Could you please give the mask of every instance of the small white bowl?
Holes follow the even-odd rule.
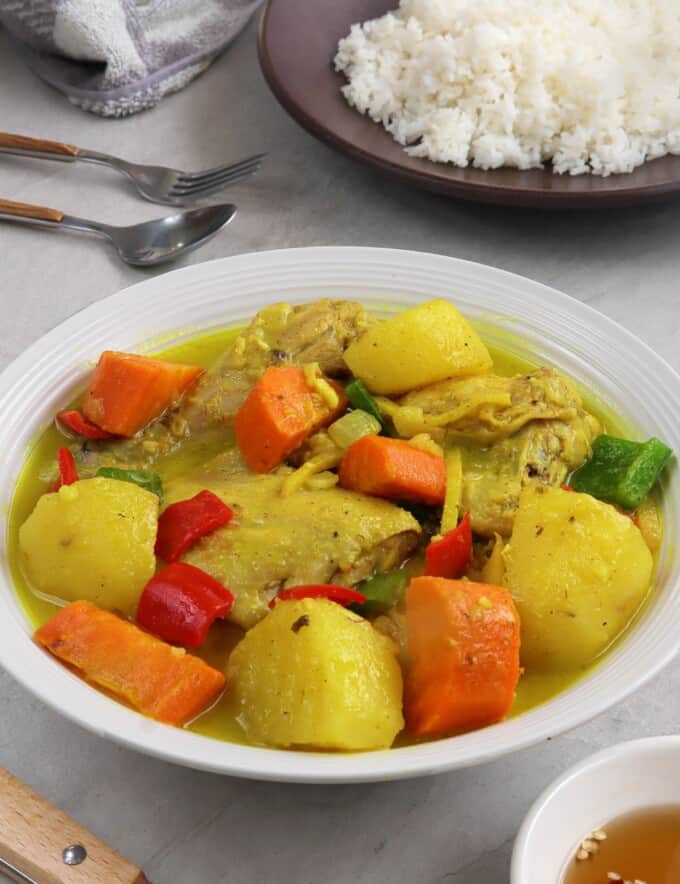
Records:
[[[680,736],[666,736],[621,743],[589,757],[570,769],[546,789],[533,805],[519,831],[513,852],[510,884],[558,884],[580,841],[590,832],[627,813],[664,805],[677,805],[680,800]]]

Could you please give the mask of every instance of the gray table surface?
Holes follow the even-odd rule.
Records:
[[[554,740],[478,768],[401,783],[331,787],[268,784],[215,776],[177,767],[128,751],[83,731],[49,709],[5,675],[0,673],[0,763],[144,868],[154,883],[303,884],[361,882],[400,884],[502,884],[507,881],[514,833],[535,797],[561,770],[594,751],[624,739],[675,732],[680,719],[680,666],[675,664],[633,697],[584,726]],[[253,25],[198,82],[152,111],[126,120],[106,121],[80,112],[27,72],[0,33],[0,128],[10,131],[50,137],[147,161],[198,169],[264,149],[271,154],[259,178],[228,192],[241,209],[235,223],[187,261],[193,262],[246,251],[318,244],[355,244],[423,249],[488,263],[540,280],[591,304],[635,332],[679,369],[680,317],[678,303],[680,204],[595,214],[552,214],[481,207],[451,202],[395,184],[327,149],[291,122],[270,94],[258,69]],[[145,276],[121,263],[105,244],[76,235],[59,235],[18,226],[0,225],[0,367],[69,314]],[[130,223],[162,213],[162,208],[140,201],[118,176],[95,168],[1,157],[0,197],[47,205],[112,223]]]

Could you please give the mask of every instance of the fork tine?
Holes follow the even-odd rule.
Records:
[[[259,164],[266,155],[266,152],[249,157],[237,162],[223,165],[199,172],[191,173],[183,173],[178,176],[176,184],[181,186],[206,183],[207,179],[220,176],[225,173],[238,170],[245,166],[248,166],[255,163]]]
[[[218,181],[196,187],[189,190],[172,190],[169,196],[173,199],[185,200],[198,198],[209,195],[226,187],[232,185],[253,175],[257,172],[257,168],[251,168],[251,169],[232,174]]]
[[[214,190],[219,189],[253,175],[259,170],[259,163],[258,163],[236,170],[232,170],[221,176],[217,176],[204,182],[187,186],[174,185],[170,192],[170,196],[175,197],[187,197],[210,192]]]
[[[212,176],[201,181],[189,183],[177,182],[171,187],[171,192],[177,194],[184,193],[188,194],[193,192],[197,189],[201,189],[219,184],[225,181],[237,180],[258,171],[260,165],[260,161],[253,161],[247,164],[239,164],[237,168],[231,167],[227,168],[224,172],[219,175]]]
[[[173,190],[177,191],[190,192],[199,187],[202,188],[232,177],[237,177],[243,174],[248,174],[259,169],[261,163],[261,159],[251,158],[252,159],[235,164],[227,166],[220,170],[211,174],[195,180],[188,180],[178,179],[173,186]]]

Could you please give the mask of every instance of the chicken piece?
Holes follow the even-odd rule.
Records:
[[[398,432],[407,438],[425,432],[442,442],[459,445],[463,453],[462,511],[470,511],[474,533],[485,537],[508,536],[511,532],[520,492],[526,483],[561,484],[570,471],[581,465],[590,455],[591,442],[600,431],[599,421],[584,409],[582,400],[574,384],[552,368],[541,368],[524,375],[505,377],[491,374],[441,382],[403,396],[396,402],[379,398],[380,408],[392,418]]]
[[[368,327],[368,317],[362,305],[346,301],[332,301],[326,299],[311,304],[292,307],[287,304],[276,304],[262,310],[199,384],[191,397],[180,408],[181,416],[188,421],[190,432],[215,423],[229,423],[255,382],[269,365],[283,363],[301,365],[316,362],[323,373],[332,377],[347,372],[343,357],[345,348]]]
[[[569,420],[532,421],[516,434],[485,449],[463,448],[463,465],[462,510],[470,512],[473,530],[478,535],[491,538],[497,533],[506,538],[511,534],[520,493],[524,486],[531,483],[558,485],[564,481],[569,472],[585,461],[590,453],[590,445],[598,426],[594,418],[575,415]]]
[[[574,384],[552,368],[541,368],[524,375],[509,377],[487,374],[460,380],[446,380],[410,393],[400,398],[397,403],[383,398],[378,399],[381,409],[392,418],[399,435],[409,438],[419,433],[429,433],[439,439],[445,438],[450,443],[470,443],[483,446],[489,446],[511,436],[533,421],[550,421],[555,420],[577,424],[591,439],[599,429],[598,421],[584,410],[581,398]]]
[[[234,593],[236,599],[229,619],[248,629],[265,615],[268,603],[280,589],[300,584],[333,583],[352,586],[374,573],[399,567],[418,543],[420,528],[416,520],[406,511],[386,501],[343,490],[335,487],[321,490],[300,489],[285,497],[281,492],[283,482],[291,470],[283,467],[274,474],[258,475],[248,472],[237,450],[231,449],[191,475],[169,481],[166,486],[167,503],[188,498],[208,487],[236,512],[231,524],[200,540],[183,558],[218,579]]]
[[[234,415],[255,382],[269,365],[283,363],[304,364],[316,361],[324,373],[333,377],[346,371],[343,356],[345,348],[368,327],[370,320],[363,305],[348,301],[332,301],[328,299],[294,307],[284,303],[272,305],[259,312],[247,328],[235,339],[221,358],[200,379],[191,393],[132,439],[97,442],[85,441],[78,457],[81,476],[88,476],[104,465],[139,467],[150,465],[197,433],[230,431]]]

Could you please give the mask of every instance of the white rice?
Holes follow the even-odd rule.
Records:
[[[342,90],[349,104],[384,127],[409,154],[459,166],[535,168],[550,160],[554,172],[606,174],[629,172],[647,160],[669,153],[680,154],[680,0],[401,0],[399,9],[373,21],[353,25],[350,34],[340,41],[334,64],[349,80]]]

